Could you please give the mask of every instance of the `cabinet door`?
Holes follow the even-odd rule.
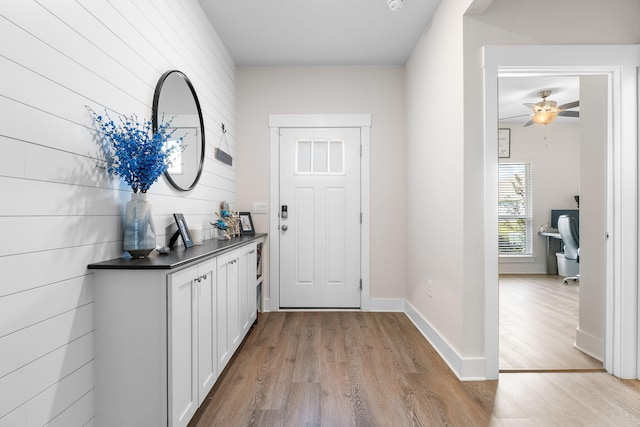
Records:
[[[245,335],[255,320],[257,313],[257,297],[256,284],[257,262],[256,244],[248,244],[242,251],[241,274],[241,315],[243,336]]]
[[[227,280],[227,310],[229,337],[230,341],[229,345],[232,355],[238,347],[241,341],[241,335],[240,300],[240,251],[235,251],[233,261],[232,259],[231,267],[228,271]]]
[[[217,378],[217,365],[216,314],[217,310],[216,291],[216,259],[201,262],[198,266],[196,285],[198,308],[197,312],[198,316],[198,389],[198,404],[201,404],[213,386]]]
[[[196,312],[197,308],[194,282],[197,275],[197,267],[192,267],[168,276],[168,395],[168,404],[170,427],[186,426],[198,408],[197,361],[197,321]]]
[[[238,340],[239,334],[239,293],[238,289],[239,279],[239,267],[240,251],[237,250],[218,257],[217,268],[217,331],[218,375],[220,374],[228,362],[235,349],[234,344]]]

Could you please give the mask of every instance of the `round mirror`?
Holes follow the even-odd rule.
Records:
[[[188,77],[178,70],[171,70],[163,74],[157,83],[154,95],[152,111],[152,117],[153,131],[157,131],[160,122],[172,120],[170,129],[175,129],[173,136],[177,139],[183,137],[184,150],[176,155],[172,160],[172,164],[165,173],[165,177],[173,187],[181,191],[188,191],[194,188],[201,176],[204,159],[205,140],[204,135],[204,124],[200,104],[195,91]]]

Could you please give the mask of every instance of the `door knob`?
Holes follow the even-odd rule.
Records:
[[[286,231],[285,232],[288,230],[288,226],[285,224],[281,226],[282,231]]]

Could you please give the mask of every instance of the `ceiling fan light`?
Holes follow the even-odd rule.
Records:
[[[534,114],[532,118],[533,122],[537,124],[547,125],[547,124],[551,123],[557,118],[558,112],[552,111],[539,111]]]
[[[395,12],[396,11],[401,10],[404,5],[404,0],[387,0],[387,4],[390,10]]]

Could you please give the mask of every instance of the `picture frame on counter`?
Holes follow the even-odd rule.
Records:
[[[240,229],[241,235],[254,235],[255,231],[250,212],[239,212]]]
[[[185,247],[188,248],[195,246],[191,236],[185,219],[183,213],[174,213],[173,215],[176,223],[178,227],[178,230],[182,238]]]

